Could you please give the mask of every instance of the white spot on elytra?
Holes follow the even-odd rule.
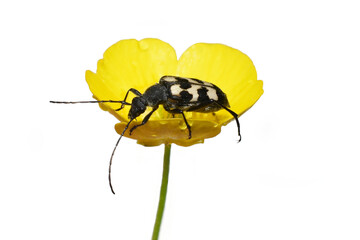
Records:
[[[180,88],[180,85],[179,84],[175,84],[170,87],[170,92],[171,90],[172,95],[176,96],[180,96],[180,92],[184,90],[185,89]]]
[[[198,99],[199,95],[197,91],[203,86],[200,85],[192,85],[191,88],[187,89],[188,92],[193,96],[191,100],[192,101],[198,101]]]
[[[217,101],[218,100],[218,96],[216,92],[215,88],[210,87],[206,87],[207,91],[208,89],[207,93],[208,97],[213,100]]]
[[[163,80],[167,82],[175,82],[178,80],[173,76],[165,76],[161,78],[163,79]]]
[[[214,85],[208,82],[202,81],[200,79],[200,82],[197,81],[189,78],[186,78],[190,83],[195,84],[202,84],[203,86],[207,86],[211,87]]]
[[[198,94],[197,90],[201,88],[203,86],[199,85],[192,85],[190,88],[186,89],[182,89],[179,84],[175,84],[171,86],[170,90],[172,94],[172,95],[181,97],[180,93],[183,91],[187,91],[190,95],[191,93],[192,97],[191,102],[196,101],[198,101],[199,94]],[[216,92],[215,93],[216,95]]]

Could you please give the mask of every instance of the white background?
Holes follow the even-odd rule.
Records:
[[[108,47],[121,39],[155,37],[170,43],[180,55],[189,46],[198,42],[223,43],[238,49],[251,57],[258,71],[258,78],[263,80],[265,92],[256,105],[240,118],[243,141],[237,145],[236,126],[234,122],[223,128],[221,135],[202,144],[186,148],[173,145],[168,196],[161,235],[162,240],[224,239],[228,240],[281,239],[360,239],[360,198],[359,109],[360,65],[359,8],[354,1],[192,1],[31,1],[5,1],[0,4],[1,95],[0,208],[0,239],[108,239],[150,239],[157,205],[162,169],[163,147],[146,148],[129,139],[123,139],[115,156],[113,168],[113,184],[117,195],[111,195],[107,180],[108,159],[118,137],[114,130],[115,118],[95,105],[51,105],[48,100],[91,100],[91,94],[84,79],[85,69],[96,71],[96,63]]]

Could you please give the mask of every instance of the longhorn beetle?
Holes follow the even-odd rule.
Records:
[[[199,112],[204,113],[215,112],[221,109],[224,109],[232,115],[236,122],[238,130],[239,142],[241,141],[240,126],[237,114],[228,108],[230,107],[226,94],[214,84],[193,78],[187,78],[176,76],[163,76],[156,84],[151,86],[142,94],[137,90],[133,88],[129,89],[126,94],[124,100],[120,101],[111,100],[89,101],[68,102],[50,101],[52,103],[74,104],[77,103],[121,103],[121,107],[114,110],[117,111],[122,110],[125,105],[130,105],[131,107],[128,114],[129,121],[118,139],[114,148],[110,159],[108,177],[111,190],[113,194],[115,194],[111,181],[111,170],[112,160],[116,149],[122,137],[132,121],[137,117],[144,113],[147,107],[151,107],[152,109],[143,119],[142,123],[136,125],[131,128],[129,134],[131,135],[136,128],[146,124],[153,113],[158,109],[159,105],[163,105],[164,109],[170,113],[175,114],[181,114],[188,129],[188,138],[191,139],[192,134],[190,126],[183,112]],[[126,102],[128,95],[131,92],[137,96],[133,98],[131,103]]]

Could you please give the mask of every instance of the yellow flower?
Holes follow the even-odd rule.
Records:
[[[149,87],[157,83],[162,76],[167,75],[195,78],[215,84],[227,95],[231,110],[241,115],[247,110],[259,99],[263,92],[262,81],[258,80],[255,68],[250,58],[238,50],[221,44],[214,44],[198,43],[187,49],[178,60],[174,49],[168,44],[158,39],[144,39],[139,41],[132,39],[128,40],[121,40],[105,51],[103,59],[98,61],[97,72],[86,71],[86,80],[95,99],[100,100],[123,100],[126,93],[130,88],[136,89],[142,93]],[[147,146],[155,146],[164,143],[173,143],[183,146],[188,146],[198,143],[202,143],[204,139],[213,137],[220,133],[222,127],[234,119],[225,109],[214,113],[206,113],[186,112],[185,114],[192,131],[192,138],[188,140],[188,131],[181,114],[173,116],[161,107],[154,113],[146,124],[136,129],[131,136],[127,130],[124,136],[135,139],[140,144]],[[120,111],[114,111],[122,106],[116,103],[100,103],[100,107],[114,115],[120,122],[115,125],[116,131],[121,134],[128,121],[127,115],[130,107],[126,106]],[[138,117],[130,126],[141,123],[144,116],[152,109],[148,109],[145,113]],[[131,92],[126,102],[130,102],[133,96]]]

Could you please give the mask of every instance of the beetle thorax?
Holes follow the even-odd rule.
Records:
[[[141,97],[145,99],[148,106],[153,107],[163,103],[167,101],[168,96],[166,87],[160,84],[155,84],[147,89]]]

